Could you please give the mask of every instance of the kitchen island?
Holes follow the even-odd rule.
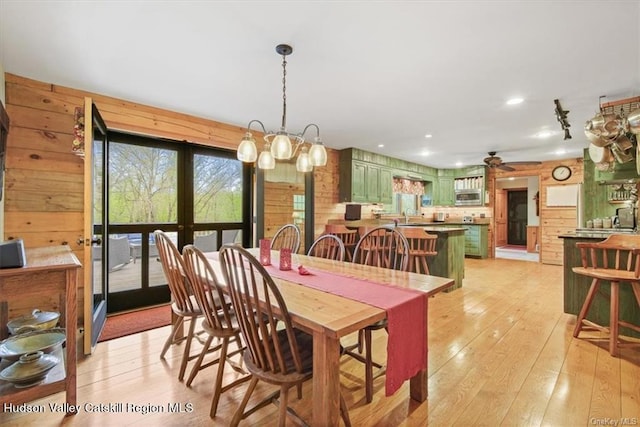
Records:
[[[399,223],[397,227],[419,227],[423,229],[428,233],[437,235],[438,237],[436,245],[437,255],[432,257],[427,258],[430,275],[454,279],[454,285],[447,289],[446,292],[462,287],[462,283],[464,275],[465,239],[465,228],[461,226],[457,226],[453,224],[429,223]],[[336,223],[345,225],[348,228],[356,229],[361,226],[381,226],[396,227],[395,222],[382,219],[373,220],[367,219],[365,220],[352,221],[338,220],[330,220],[330,223]]]
[[[438,237],[436,244],[437,256],[427,257],[427,262],[430,274],[437,276],[450,278],[454,280],[454,285],[446,290],[446,292],[462,287],[464,275],[465,239],[465,233],[466,229],[462,227],[429,225],[430,226],[418,226],[430,234],[436,234]],[[415,225],[400,224],[399,227],[406,226],[410,226],[415,227]]]
[[[606,239],[607,235],[596,233],[579,232],[574,234],[560,235],[564,242],[564,276],[563,280],[564,294],[564,312],[577,315],[580,311],[585,300],[591,283],[591,278],[573,273],[572,268],[582,265],[580,251],[575,244],[579,242],[598,242]],[[603,280],[599,290],[608,298],[595,297],[586,319],[601,325],[609,325],[610,306],[608,297],[610,293],[610,284]],[[640,310],[636,303],[631,286],[620,285],[619,318],[627,321],[633,324],[640,325]],[[620,326],[620,334],[640,338],[640,333]]]

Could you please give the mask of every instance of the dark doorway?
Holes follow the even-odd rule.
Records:
[[[526,246],[526,235],[528,218],[528,209],[527,190],[509,190],[507,198],[508,220],[507,243],[510,245]]]

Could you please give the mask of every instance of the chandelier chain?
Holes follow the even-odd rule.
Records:
[[[282,95],[283,101],[283,105],[282,126],[283,131],[286,127],[286,67],[287,63],[285,54],[284,56],[283,54],[283,59],[282,66],[283,70],[282,85],[283,97]]]

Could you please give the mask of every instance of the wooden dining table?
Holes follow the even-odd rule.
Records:
[[[312,426],[338,426],[340,418],[340,339],[386,317],[386,311],[381,308],[331,293],[301,285],[303,276],[294,275],[288,280],[273,277],[285,301],[295,327],[299,328],[313,336],[313,372],[312,385],[313,391]],[[321,270],[344,276],[361,278],[366,280],[422,292],[429,296],[448,288],[455,283],[452,279],[380,268],[295,254],[291,257],[294,268],[302,265],[310,271]],[[427,365],[410,379],[410,397],[420,403],[427,399]],[[221,280],[223,278],[216,253],[204,253]],[[272,251],[271,260],[273,265],[278,266],[279,251]],[[249,249],[254,256],[259,257],[259,248]],[[425,332],[428,319],[415,319],[425,323]]]

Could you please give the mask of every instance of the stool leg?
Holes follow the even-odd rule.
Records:
[[[599,279],[594,278],[591,285],[584,303],[577,318],[576,326],[572,335],[577,338],[582,328],[582,322],[588,312],[593,300],[596,293],[599,287]]]
[[[614,281],[611,282],[610,309],[610,326],[609,349],[611,356],[617,357],[619,355],[618,340],[619,327],[618,323],[619,315],[619,283]]]
[[[636,282],[632,282],[631,284],[639,309],[640,307],[640,283]]]
[[[427,263],[426,256],[424,256],[421,258],[422,266],[422,273],[426,275],[430,275],[429,270]]]

